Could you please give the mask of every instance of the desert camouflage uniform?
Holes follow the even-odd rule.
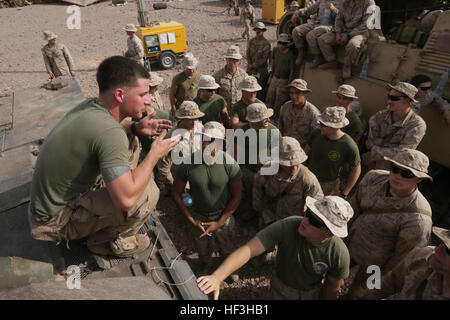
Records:
[[[417,113],[420,113],[421,109],[426,106],[432,104],[436,104],[441,112],[448,111],[450,111],[450,104],[444,99],[432,91],[429,91],[427,95],[425,97],[416,99],[419,101],[417,103],[413,102],[411,104],[412,109]]]
[[[238,67],[234,74],[229,73],[226,69],[226,66],[216,72],[213,76],[216,82],[220,87],[216,92],[223,97],[227,103],[227,107],[228,113],[231,113],[231,109],[232,105],[238,102],[242,97],[242,93],[238,86],[243,81],[247,74],[243,69]]]
[[[370,151],[362,155],[363,164],[368,168],[383,169],[387,169],[386,164],[387,162],[383,160],[383,156],[392,158],[400,149],[405,148],[416,149],[426,132],[426,123],[421,117],[411,110],[404,119],[394,122],[392,118],[392,113],[388,110],[383,110],[378,112],[369,119],[369,136],[372,140],[374,144]]]
[[[404,197],[399,197],[391,194],[387,196],[389,184],[389,172],[382,170],[372,170],[365,175],[358,187],[357,191],[350,201],[355,213],[354,219],[349,232],[349,249],[351,257],[360,266],[379,265],[383,274],[395,267],[413,248],[426,246],[430,237],[432,224],[431,213],[431,208],[428,202],[417,188],[411,195]]]
[[[52,72],[56,78],[65,75],[70,75],[70,72],[73,71],[74,67],[73,59],[69,51],[66,46],[62,44],[56,43],[55,47],[51,48],[48,44],[42,48],[42,52],[46,69],[48,73]]]
[[[367,298],[372,299],[403,300],[435,300],[450,299],[443,296],[443,275],[438,273],[432,269],[428,262],[428,258],[433,254],[435,248],[430,246],[422,248],[417,248],[409,253],[407,257],[400,263],[389,273],[382,277],[381,288],[378,290],[372,290]]]
[[[248,43],[246,53],[247,61],[248,65],[252,66],[254,72],[259,75],[258,80],[258,84],[263,88],[261,92],[258,92],[257,97],[264,98],[267,87],[268,73],[268,61],[270,57],[271,51],[271,46],[269,41],[264,38],[259,42],[256,41],[256,38],[252,38]],[[246,70],[250,73],[252,71]]]
[[[151,106],[154,108],[162,110],[165,110],[163,102],[161,97],[158,91],[157,91],[153,94],[155,95],[151,95],[151,102],[152,100]]]
[[[336,60],[336,55],[333,48],[336,44],[336,33],[342,34],[344,33],[348,35],[348,40],[345,52],[344,65],[349,65],[356,63],[361,46],[366,42],[369,36],[367,25],[367,21],[370,15],[367,11],[368,7],[376,3],[372,0],[361,0],[357,5],[354,0],[344,0],[337,15],[334,27],[332,31],[326,33],[319,37],[318,42],[321,51],[326,61],[328,62]]]
[[[282,105],[280,111],[279,128],[282,136],[288,136],[293,137],[298,140],[302,148],[306,146],[309,135],[313,129],[318,127],[319,123],[317,118],[320,114],[320,112],[313,104],[308,101],[306,101],[300,112],[297,113],[294,109],[292,101],[288,101]]]
[[[300,164],[297,172],[294,176],[287,179],[280,178],[279,174],[273,175],[261,175],[260,171],[256,174],[253,187],[253,207],[256,211],[261,212],[264,220],[264,224],[267,225],[276,220],[282,219],[292,215],[303,215],[305,207],[305,200],[308,195],[318,200],[324,197],[322,190],[318,181],[314,174],[305,166]]]
[[[305,37],[307,37],[307,34],[314,30],[314,36],[318,37],[324,33],[331,30],[334,23],[335,18],[339,11],[338,6],[339,0],[318,0],[312,5],[306,8],[302,8],[296,11],[296,16],[310,16],[315,15],[314,18],[308,19],[307,23],[302,24],[294,28],[292,32],[292,37],[295,44],[296,48],[303,48],[305,45]],[[330,10],[330,18],[327,26],[321,26],[321,21],[325,15],[325,11],[327,8],[327,4],[331,2],[336,7],[332,10]],[[317,49],[312,53],[317,54],[321,52],[315,52],[319,50],[316,45]]]
[[[247,8],[245,5],[241,11],[241,24],[243,24],[245,28],[243,34],[242,32],[242,37],[245,38],[250,39],[250,32],[251,24],[253,24],[255,17],[255,11],[254,7],[250,4]]]
[[[127,45],[128,49],[125,53],[125,56],[133,60],[134,60],[140,64],[143,65],[144,51],[141,41],[137,36],[133,36],[133,38],[128,37],[127,41]]]

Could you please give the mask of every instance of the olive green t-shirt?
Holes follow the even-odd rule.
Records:
[[[62,209],[72,200],[92,187],[100,177],[101,169],[119,166],[128,166],[128,153],[129,143],[126,132],[122,126],[112,117],[106,108],[95,99],[88,99],[77,106],[67,114],[55,127],[46,138],[39,154],[32,180],[30,206],[37,221],[48,221]]]
[[[287,50],[287,52],[281,52],[278,47],[274,47],[272,54],[272,58],[274,62],[275,71],[272,75],[280,79],[289,79],[290,72],[294,69],[295,63],[295,57],[291,50]]]
[[[247,122],[246,118],[247,112],[247,108],[248,106],[242,99],[236,103],[232,106],[231,117],[238,117],[240,122],[246,123]],[[254,103],[263,103],[263,102],[256,98]]]
[[[205,113],[205,117],[200,118],[203,124],[210,121],[216,121],[222,124],[221,111],[226,108],[226,102],[223,97],[216,93],[212,99],[206,102],[205,102],[198,97],[193,100],[198,105],[201,112]]]
[[[360,157],[358,147],[352,138],[346,133],[340,138],[336,140],[332,140],[321,134],[320,128],[317,128],[312,131],[308,140],[308,144],[311,148],[311,151],[307,161],[308,168],[315,174],[319,181],[333,181],[339,178],[342,167],[346,163],[350,165],[350,167],[357,167],[360,163]]]
[[[267,150],[261,152],[269,157],[271,156],[272,140],[272,136],[276,130],[278,134],[279,139],[281,139],[281,134],[278,128],[272,124],[270,122],[267,127],[263,129],[256,131],[256,142],[252,141],[251,137],[247,136],[245,138],[245,164],[242,164],[244,167],[254,172],[258,171],[266,161],[260,158],[260,148],[261,147],[265,148]],[[260,138],[260,131],[267,131],[267,136],[266,145],[260,146]],[[248,122],[238,129],[236,130],[242,130],[247,133],[250,128],[250,124]],[[237,145],[237,152],[240,152],[240,142],[236,137],[235,142]],[[250,159],[250,155],[254,155],[256,159],[256,163]]]
[[[199,72],[195,71],[191,78],[187,78],[187,77],[184,71],[175,76],[172,80],[172,86],[176,86],[177,90],[175,96],[175,100],[177,108],[183,101],[188,100],[192,100],[196,98],[198,92],[198,88],[195,85],[199,83],[200,77],[201,76]]]
[[[346,113],[346,117],[349,121],[349,124],[343,128],[342,129],[343,133],[344,132],[351,136],[350,137],[359,139],[361,135],[363,130],[363,126],[361,121],[359,117],[355,112],[351,111],[351,112]]]
[[[210,166],[205,164],[194,164],[194,160],[201,157],[200,150],[191,155],[191,164],[181,164],[177,169],[175,173],[175,178],[184,181],[189,181],[190,187],[190,192],[193,202],[193,209],[198,213],[206,216],[211,213],[224,210],[226,206],[231,198],[231,194],[229,190],[229,183],[241,179],[242,174],[239,166],[233,158],[226,153],[219,151],[219,155],[216,163]]]
[[[345,279],[349,276],[350,262],[350,257],[348,249],[342,240],[335,236],[318,246],[313,246],[300,234],[298,230],[302,217],[298,216],[291,216],[275,222],[257,233],[256,235],[263,245],[266,251],[273,251],[275,246],[278,245],[275,271],[278,278],[286,285],[295,289],[305,291],[311,290],[320,285],[321,281],[325,274],[338,279]]]

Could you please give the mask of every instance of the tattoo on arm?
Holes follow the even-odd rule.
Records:
[[[130,171],[130,167],[128,166],[117,166],[119,167],[102,168],[101,171],[105,183],[109,183],[118,178],[129,171]]]

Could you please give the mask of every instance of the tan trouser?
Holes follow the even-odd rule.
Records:
[[[248,39],[250,39],[250,35],[251,21],[248,19],[244,19],[244,32],[242,33],[242,37]]]
[[[153,178],[152,177],[146,188],[133,208],[127,212],[117,209],[114,205],[106,187],[103,186],[96,190],[92,189],[86,192],[73,200],[55,216],[46,223],[40,223],[36,221],[28,209],[28,215],[33,238],[40,240],[54,241],[71,240],[88,237],[88,244],[97,244],[111,241],[120,236],[124,238],[130,236],[135,235],[149,217],[151,213],[156,207],[159,197],[159,191]],[[129,160],[131,168],[136,167],[139,156],[140,148],[137,138],[130,143],[130,155]]]
[[[330,31],[331,31],[332,27],[330,26],[317,26],[311,31],[306,34],[306,40],[308,44],[309,49],[310,49],[312,54],[316,56],[321,54],[318,42],[318,38],[324,34]]]
[[[210,261],[211,255],[214,251],[220,251],[222,258],[224,258],[233,252],[237,248],[234,244],[233,238],[235,238],[236,230],[235,221],[233,216],[231,216],[222,227],[213,232],[212,231],[212,236],[205,236],[200,238],[202,231],[191,224],[189,229],[189,235],[199,256],[199,260],[203,263],[207,263]],[[204,222],[217,221],[221,218],[221,213],[217,215],[209,217],[198,214],[194,210],[190,210],[191,215],[195,220],[199,220]]]
[[[292,32],[292,37],[296,48],[300,49],[305,47],[305,39],[308,33],[314,29],[316,25],[312,22],[308,22],[295,27]]]
[[[319,180],[324,196],[331,195],[339,195],[340,191],[339,186],[340,188],[340,180],[339,178],[333,181],[321,181]]]
[[[349,66],[357,62],[359,51],[362,46],[367,40],[369,36],[363,35],[358,35],[349,39],[345,47],[345,53],[344,64]],[[318,39],[318,43],[325,60],[328,62],[336,60],[336,55],[333,48],[336,44],[336,33],[331,31],[321,35]]]
[[[275,273],[271,276],[270,285],[269,295],[268,299],[273,300],[316,300],[320,299],[322,285],[319,285],[318,287],[308,291],[297,290],[286,285],[277,277]]]
[[[279,114],[279,110],[282,104],[289,99],[288,93],[283,91],[288,83],[288,79],[281,79],[273,76],[271,79],[268,90],[266,98],[266,104],[268,108],[273,108],[277,117]]]

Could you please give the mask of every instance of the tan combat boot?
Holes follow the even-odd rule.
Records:
[[[334,60],[334,61],[327,62],[318,66],[319,69],[324,69],[322,70],[329,69],[334,69],[338,68],[338,62]]]
[[[316,68],[323,63],[323,59],[322,58],[320,55],[316,55],[313,60],[311,66],[310,64],[310,69],[314,69]]]

